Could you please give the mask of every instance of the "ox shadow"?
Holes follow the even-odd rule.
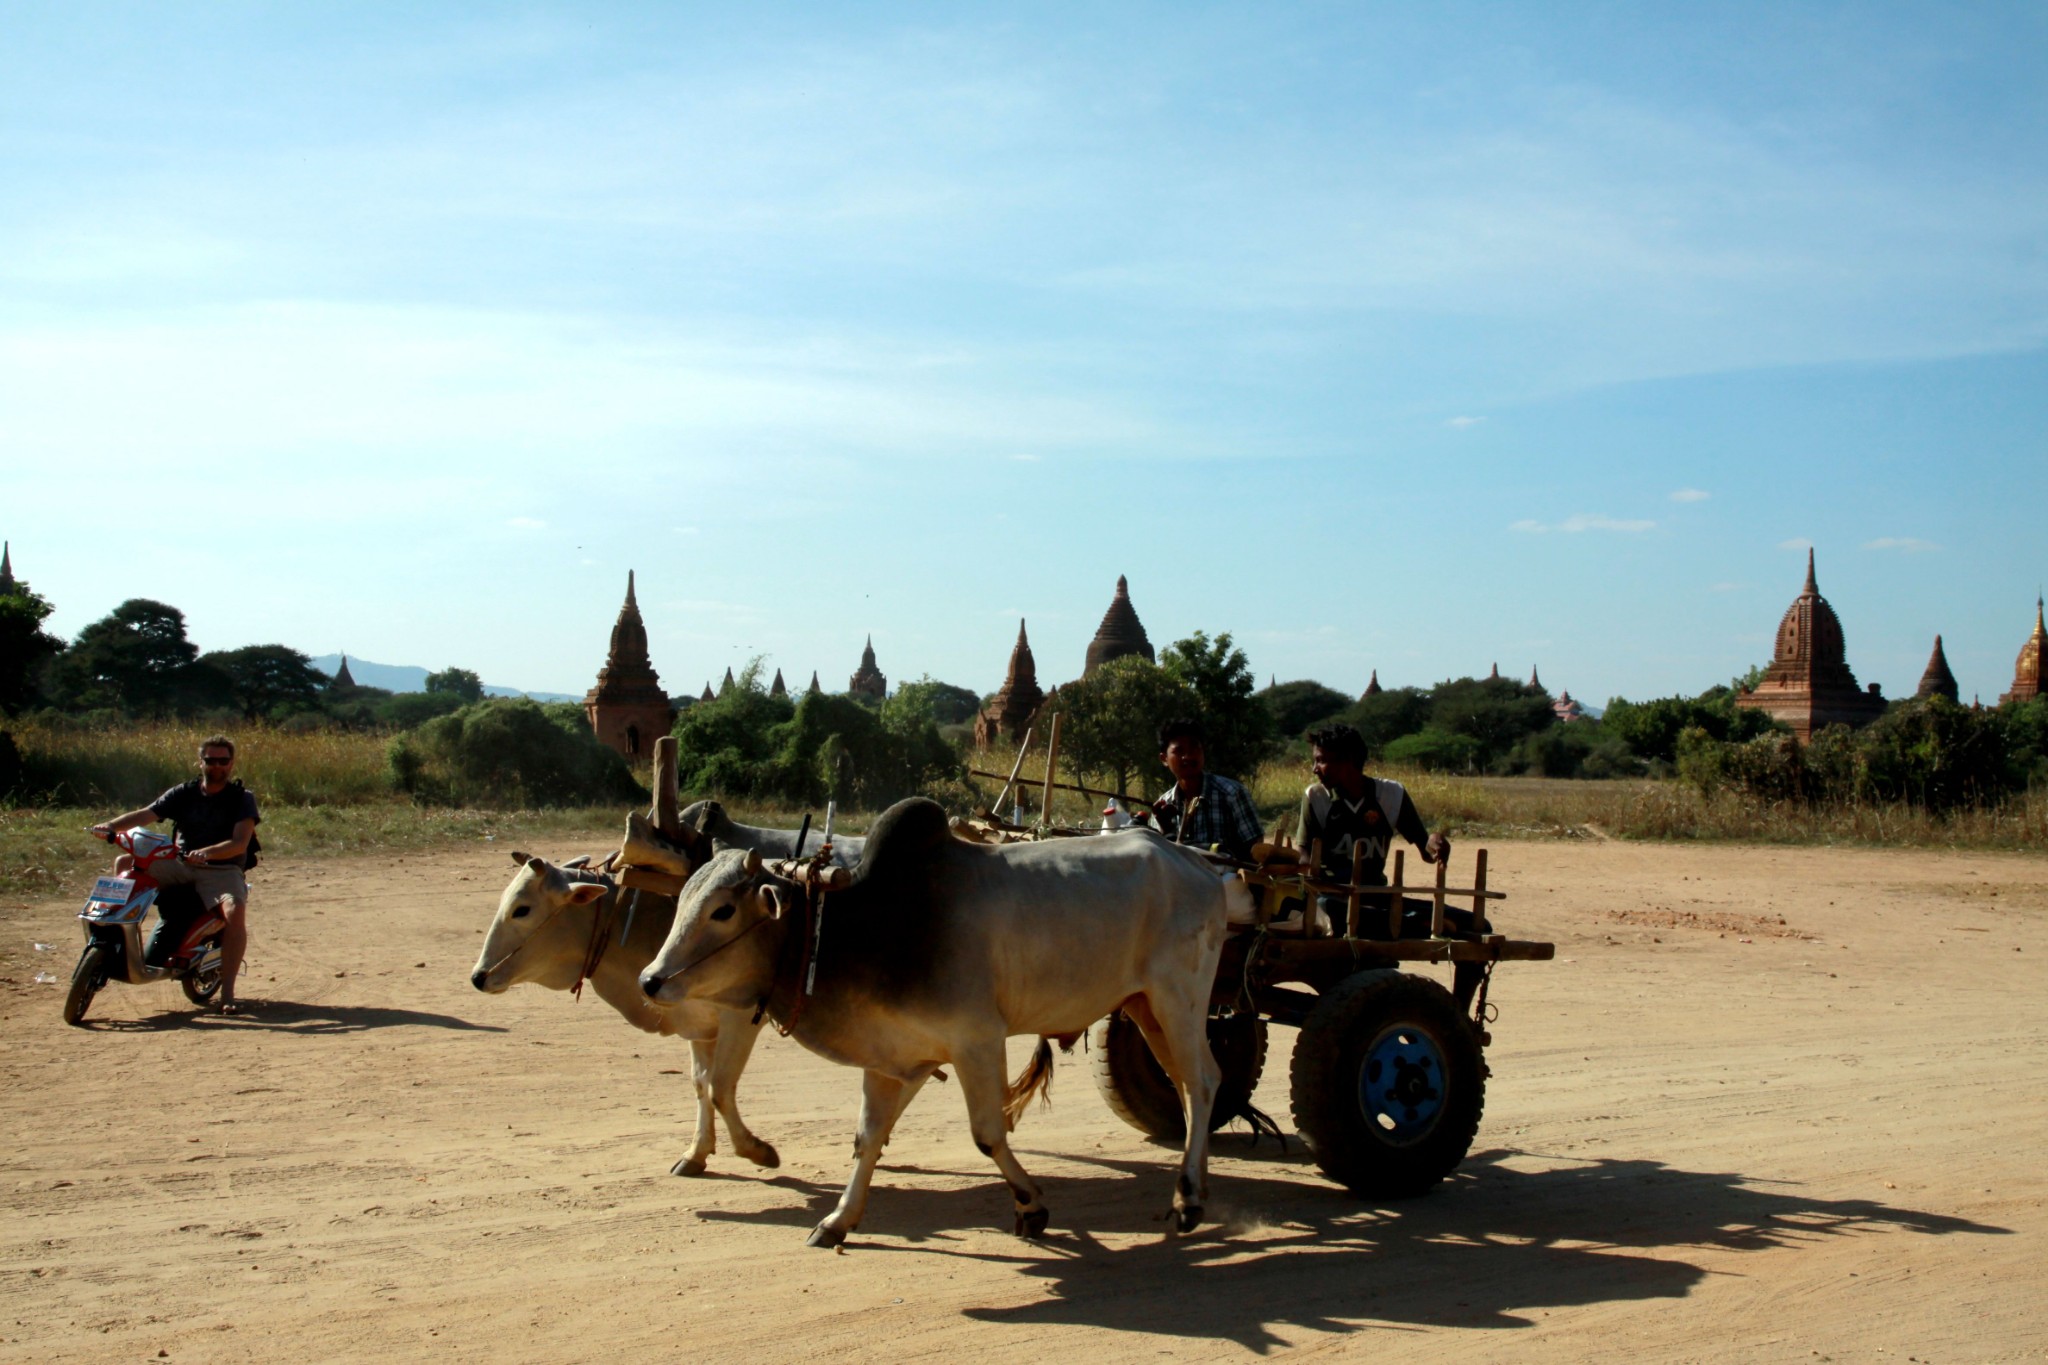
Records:
[[[1370,1327],[1515,1329],[1533,1325],[1549,1308],[1682,1298],[1713,1273],[1692,1257],[1702,1253],[1793,1251],[1828,1238],[1897,1230],[1927,1236],[2008,1234],[2010,1229],[1864,1199],[1830,1199],[1724,1172],[1692,1172],[1650,1160],[1600,1159],[1528,1172],[1504,1164],[1519,1153],[1498,1150],[1475,1155],[1428,1198],[1379,1207],[1363,1203],[1313,1177],[1291,1180],[1265,1163],[1211,1172],[1210,1223],[1185,1238],[1165,1234],[1171,1173],[1162,1164],[1078,1157],[1099,1174],[1046,1180],[1055,1225],[1040,1242],[1012,1241],[993,1232],[1008,1222],[1008,1194],[1000,1181],[966,1190],[903,1190],[879,1180],[863,1224],[847,1251],[956,1255],[1007,1266],[1045,1282],[1045,1297],[1023,1306],[965,1310],[974,1319],[1023,1326],[1058,1324],[1231,1341],[1253,1352],[1285,1349],[1303,1333],[1347,1333]],[[831,1208],[839,1191],[791,1181],[808,1205],[749,1214],[699,1213],[701,1218],[807,1227]],[[1101,1235],[1153,1234],[1158,1239],[1110,1247]],[[917,1168],[883,1167],[893,1175],[918,1174]]]
[[[508,1032],[504,1027],[477,1023],[454,1016],[394,1007],[310,1003],[265,999],[248,999],[241,1002],[243,1013],[230,1018],[211,1011],[168,1011],[135,1020],[87,1021],[87,1026],[109,1031],[162,1032],[184,1029],[280,1032],[301,1035],[353,1034],[378,1029],[412,1027],[496,1033]]]

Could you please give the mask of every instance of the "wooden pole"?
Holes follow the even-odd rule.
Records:
[[[1052,824],[1052,806],[1060,738],[1062,714],[1055,712],[1052,718],[1048,744],[1048,754],[1042,799],[1041,822],[1047,825]]]
[[[672,735],[663,735],[656,740],[652,769],[653,803],[649,815],[650,823],[671,839],[678,838],[680,829],[678,780],[679,753],[677,738]]]
[[[1394,867],[1389,905],[1389,938],[1400,939],[1403,905],[1405,850],[1395,850],[1394,855]]]
[[[1013,766],[991,809],[998,818],[1002,818],[1002,807],[1017,779],[1033,736],[1033,729],[1028,725],[1019,746]]]
[[[1363,907],[1363,896],[1355,889],[1350,894],[1348,904],[1347,929],[1348,936],[1354,939],[1361,937],[1363,933],[1362,915]],[[1361,885],[1366,851],[1364,840],[1354,839],[1351,875],[1351,884],[1355,888]]]
[[[1440,938],[1444,935],[1447,858],[1439,858],[1435,864],[1435,881],[1431,922],[1431,938]]]

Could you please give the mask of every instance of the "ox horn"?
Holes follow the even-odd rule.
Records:
[[[628,865],[648,867],[686,879],[696,868],[687,848],[668,838],[638,811],[628,814],[626,834],[620,850],[621,860]]]
[[[745,852],[744,866],[748,877],[757,877],[763,874],[763,862],[757,850],[749,849]]]

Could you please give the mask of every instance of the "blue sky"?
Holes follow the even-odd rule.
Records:
[[[885,672],[994,688],[1023,615],[1047,682],[1072,676],[1120,572],[1156,644],[1198,628],[1235,633],[1261,679],[1315,677],[1346,690],[1529,667],[1590,701],[1696,691],[1764,659],[1812,543],[1860,678],[1910,692],[1938,630],[1966,694],[2003,691],[2048,567],[2048,9],[2019,6],[1035,6],[1006,15],[960,6],[0,6],[0,531],[67,636],[131,595],[173,602],[205,648],[274,641],[571,693],[590,685],[629,569],[636,567],[656,665],[672,691],[692,691],[750,656],[841,686],[871,631]]]

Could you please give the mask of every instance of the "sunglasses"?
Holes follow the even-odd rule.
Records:
[[[231,766],[234,761],[233,757],[217,757],[208,756],[201,759],[203,766]]]

